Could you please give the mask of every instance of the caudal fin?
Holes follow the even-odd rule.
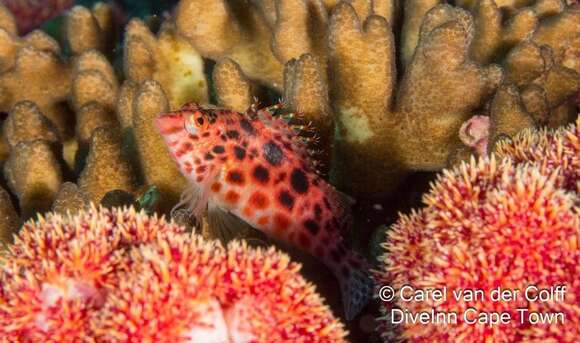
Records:
[[[368,263],[360,256],[358,254],[352,253],[348,260],[355,260],[360,267],[359,268],[355,268],[348,264],[343,265],[338,272],[343,304],[344,306],[346,319],[351,320],[356,317],[373,296],[374,286],[374,282],[370,274]],[[344,268],[348,269],[348,273],[342,270]]]

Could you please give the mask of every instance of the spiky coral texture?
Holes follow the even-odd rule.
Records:
[[[430,310],[459,313],[458,324],[440,325],[432,324],[424,325],[408,323],[402,327],[403,336],[413,342],[439,342],[460,340],[466,342],[552,340],[562,342],[573,342],[579,334],[580,310],[577,300],[580,295],[580,282],[576,276],[580,271],[580,256],[577,245],[580,229],[580,217],[577,194],[558,188],[555,181],[559,175],[556,171],[547,176],[535,165],[515,165],[508,159],[498,164],[493,157],[461,166],[443,174],[424,198],[425,208],[402,217],[387,235],[384,282],[390,282],[397,290],[407,283],[419,289],[448,287],[448,299],[437,303],[431,300],[405,302],[398,300],[395,304],[414,313]],[[565,301],[529,302],[520,297],[517,302],[494,301],[456,301],[451,294],[454,289],[482,289],[488,296],[493,288],[500,286],[505,289],[524,289],[530,285],[544,286],[567,285]],[[510,324],[489,327],[481,324],[467,325],[460,315],[471,306],[482,312],[509,312],[512,319]],[[531,325],[525,318],[522,325],[516,309],[522,307],[543,313],[562,311],[565,315],[565,324]]]
[[[77,216],[50,214],[45,218],[39,217],[38,221],[25,223],[5,257],[4,267],[0,274],[1,283],[0,292],[0,337],[10,337],[27,341],[62,342],[91,336],[87,320],[90,313],[102,305],[107,293],[107,287],[114,287],[118,282],[118,273],[128,263],[124,256],[129,247],[150,241],[159,233],[176,234],[182,232],[181,228],[156,217],[149,217],[132,209],[97,210],[94,206],[90,211],[81,211]]]
[[[580,134],[578,127],[580,124],[580,116],[574,124],[556,129],[552,129],[544,128],[539,130],[533,129],[529,129],[522,132],[511,140],[503,140],[499,142],[496,147],[496,154],[501,157],[509,157],[517,163],[530,162],[540,164],[545,171],[549,171],[559,168],[559,172],[558,183],[563,187],[569,190],[574,190],[580,193]]]
[[[131,208],[109,210],[92,208],[75,216],[51,214],[34,222],[26,223],[2,262],[3,268],[0,272],[0,340],[4,338],[26,341],[58,342],[69,341],[140,342],[145,341],[168,342],[207,341],[210,337],[262,342],[276,341],[340,342],[346,334],[341,324],[337,321],[310,284],[298,274],[300,266],[274,250],[255,250],[237,242],[226,249],[219,245],[185,233],[182,227]]]
[[[128,278],[122,280],[118,291],[114,292],[101,315],[99,331],[107,341],[126,342],[156,341],[165,342],[208,341],[210,337],[233,341],[272,342],[306,341],[311,342],[343,342],[345,332],[340,323],[336,321],[314,290],[313,286],[305,281],[298,272],[300,268],[298,264],[290,262],[288,257],[272,249],[267,250],[251,249],[244,244],[232,243],[225,249],[206,242],[199,238],[165,237],[152,245],[136,250],[131,256],[134,266]]]

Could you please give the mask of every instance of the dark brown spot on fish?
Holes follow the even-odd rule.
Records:
[[[244,183],[244,179],[243,175],[240,171],[236,170],[231,170],[233,171],[229,171],[226,178],[228,182],[238,185],[243,185]]]
[[[302,194],[306,193],[309,187],[309,184],[306,176],[304,172],[300,169],[295,168],[292,172],[290,178],[291,176],[291,184],[293,188],[297,193]]]
[[[309,220],[304,221],[304,226],[311,234],[315,236],[320,230],[320,228],[317,222],[311,219],[307,219]]]
[[[235,146],[234,149],[234,154],[237,159],[241,161],[245,158],[246,154],[246,150],[238,146]]]
[[[217,145],[213,147],[212,151],[217,154],[221,154],[225,152],[225,150],[223,146],[221,145]]]
[[[205,154],[204,157],[205,160],[213,160],[214,158],[214,156],[210,153],[209,152]]]
[[[315,204],[314,209],[315,219],[318,221],[320,221],[322,216],[322,209],[320,205],[319,204]]]
[[[227,137],[230,139],[238,139],[239,137],[239,132],[236,130],[230,130],[226,132]]]
[[[196,178],[196,182],[200,183],[201,182],[203,181],[204,177],[201,175]]]
[[[243,119],[240,121],[240,125],[242,129],[248,133],[248,134],[253,135],[255,134],[255,130],[252,124],[247,119]]]
[[[220,139],[225,142],[226,140],[227,142],[227,138],[226,135],[222,135],[224,134],[220,135]]]
[[[253,173],[253,175],[255,179],[259,182],[263,184],[266,184],[269,180],[269,174],[268,170],[264,167],[260,165],[258,165],[254,168]]]
[[[267,198],[263,193],[259,192],[254,192],[256,193],[253,193],[249,200],[250,203],[254,208],[259,209],[263,209],[267,207],[269,202]]]
[[[202,137],[206,138],[210,136],[210,132],[204,132],[202,135]]]
[[[279,194],[278,199],[281,204],[289,210],[291,211],[293,209],[294,203],[294,197],[287,191],[281,191]]]
[[[188,134],[188,137],[192,140],[196,141],[200,139],[199,138],[197,135],[192,134]]]
[[[279,166],[281,163],[284,156],[283,152],[277,144],[270,140],[264,145],[263,150],[263,155],[267,162],[274,166]]]

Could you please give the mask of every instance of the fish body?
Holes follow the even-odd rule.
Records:
[[[210,225],[220,227],[235,226],[231,220],[232,216],[239,219],[260,230],[269,236],[307,251],[321,260],[334,272],[340,282],[347,319],[353,318],[369,300],[372,292],[372,284],[365,260],[353,251],[346,248],[342,236],[350,225],[350,201],[336,190],[316,173],[311,163],[305,146],[294,131],[284,120],[273,117],[268,109],[258,109],[255,104],[245,113],[222,109],[205,108],[195,104],[188,104],[178,111],[163,114],[157,118],[156,125],[181,171],[189,179],[190,187],[182,196],[182,203],[189,205],[194,215],[199,216],[207,209]]]

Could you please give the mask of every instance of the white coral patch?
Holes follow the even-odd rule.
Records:
[[[212,299],[201,304],[195,310],[199,312],[202,319],[198,322],[184,335],[188,342],[223,343],[230,343],[229,338],[228,329],[220,303],[216,299]]]
[[[253,303],[249,298],[238,301],[229,308],[224,310],[218,300],[212,299],[199,304],[195,309],[202,319],[196,323],[184,336],[188,342],[221,343],[245,343],[254,342],[258,339],[251,331],[249,316]]]
[[[249,298],[244,298],[235,303],[235,304],[225,311],[225,318],[228,325],[230,338],[232,343],[248,343],[257,341],[257,337],[252,333],[249,318],[249,313],[254,305],[254,302]]]
[[[203,103],[208,102],[208,87],[206,78],[204,72],[204,63],[202,58],[194,48],[181,38],[175,36],[175,40],[160,40],[160,50],[163,54],[168,69],[161,69],[167,75],[159,75],[154,78],[161,80],[165,78],[169,79],[168,84],[164,84],[167,90],[172,106],[180,106],[187,102],[193,101]]]
[[[339,117],[339,121],[342,127],[339,132],[340,139],[351,142],[363,143],[370,139],[373,135],[370,124],[368,119],[358,107],[341,107],[338,109]]]

